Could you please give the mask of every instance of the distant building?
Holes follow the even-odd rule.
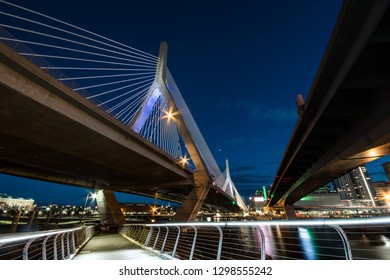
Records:
[[[254,196],[249,198],[250,208],[255,211],[262,211],[263,206],[266,204],[268,196],[268,191],[267,191],[265,186],[263,186],[262,190],[258,190],[256,191]]]
[[[126,214],[124,215],[139,214],[151,214],[152,212],[152,206],[147,204],[141,203],[121,203],[120,206],[122,213]]]
[[[364,165],[353,170],[337,179],[333,182],[336,190],[340,195],[342,200],[346,200],[354,202],[359,205],[374,206],[375,208],[376,204],[375,200],[376,194],[374,188],[373,188],[371,179]]]
[[[34,206],[34,200],[32,199],[18,198],[14,198],[6,194],[0,193],[0,209],[4,210],[11,209],[29,211],[33,210]]]
[[[321,208],[330,207],[339,207],[343,205],[341,198],[339,193],[335,191],[331,191],[329,187],[323,187],[304,197],[295,203],[294,202],[294,207],[323,207]]]
[[[380,181],[378,182],[373,182],[373,186],[376,192],[377,196],[378,204],[377,206],[388,206],[390,202],[390,182]]]
[[[123,214],[126,215],[152,215],[156,214],[159,215],[172,215],[177,211],[176,207],[170,206],[153,205],[142,203],[120,203],[120,207]]]

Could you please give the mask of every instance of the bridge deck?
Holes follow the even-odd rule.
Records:
[[[80,252],[72,260],[143,260],[148,259],[153,260],[162,260],[162,258],[154,255],[143,250],[138,246],[117,233],[111,233],[107,234],[99,234],[92,238]]]

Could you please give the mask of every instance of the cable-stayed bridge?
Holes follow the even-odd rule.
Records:
[[[83,187],[98,189],[98,206],[104,223],[120,223],[122,219],[113,191],[139,194],[182,203],[176,217],[178,221],[193,220],[202,206],[216,207],[230,211],[247,211],[245,204],[231,180],[230,176],[225,178],[214,159],[173,78],[167,67],[167,44],[162,41],[158,57],[49,16],[0,0],[1,65],[0,126],[0,150],[1,172],[10,174]]]

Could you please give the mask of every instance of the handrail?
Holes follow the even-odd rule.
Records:
[[[261,260],[265,260],[265,236],[263,231],[260,226],[257,226],[256,228],[260,235],[261,239]]]
[[[236,259],[315,259],[365,259],[370,257],[363,254],[370,251],[370,255],[375,255],[380,244],[384,259],[390,259],[390,233],[387,229],[390,225],[390,217],[379,217],[367,219],[291,220],[276,221],[278,220],[262,221],[232,222],[198,222],[192,223],[130,224],[122,226],[120,233],[159,255],[168,258],[191,260],[196,259],[204,260],[209,259],[221,260]],[[369,250],[367,243],[367,238],[377,238],[381,240],[374,244],[379,244]],[[142,228],[143,236],[131,236],[132,228]],[[156,234],[155,230],[165,230],[164,234]],[[169,230],[173,227],[177,228],[178,232]],[[382,246],[382,242],[388,242]]]
[[[36,232],[25,234],[18,234],[11,236],[0,236],[0,259],[11,260],[11,259],[36,260],[44,260],[51,259],[55,260],[60,259],[71,259],[83,245],[91,239],[95,233],[95,226],[90,226],[88,227],[80,227],[71,229],[59,230],[53,230],[41,232]]]
[[[340,236],[343,243],[345,252],[346,260],[353,260],[352,253],[348,239],[348,238],[345,233],[339,225],[335,225],[331,224],[333,225],[328,225],[330,226],[336,230]]]

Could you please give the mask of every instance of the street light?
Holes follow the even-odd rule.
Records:
[[[185,156],[181,158],[180,163],[181,163],[183,167],[187,164],[188,164],[189,158],[187,158],[186,154]]]
[[[82,222],[85,211],[86,206],[89,198],[93,199],[92,200],[96,199],[97,195],[96,193],[92,193],[88,192],[86,197],[84,207],[82,213],[81,212],[80,224],[82,224]]]

